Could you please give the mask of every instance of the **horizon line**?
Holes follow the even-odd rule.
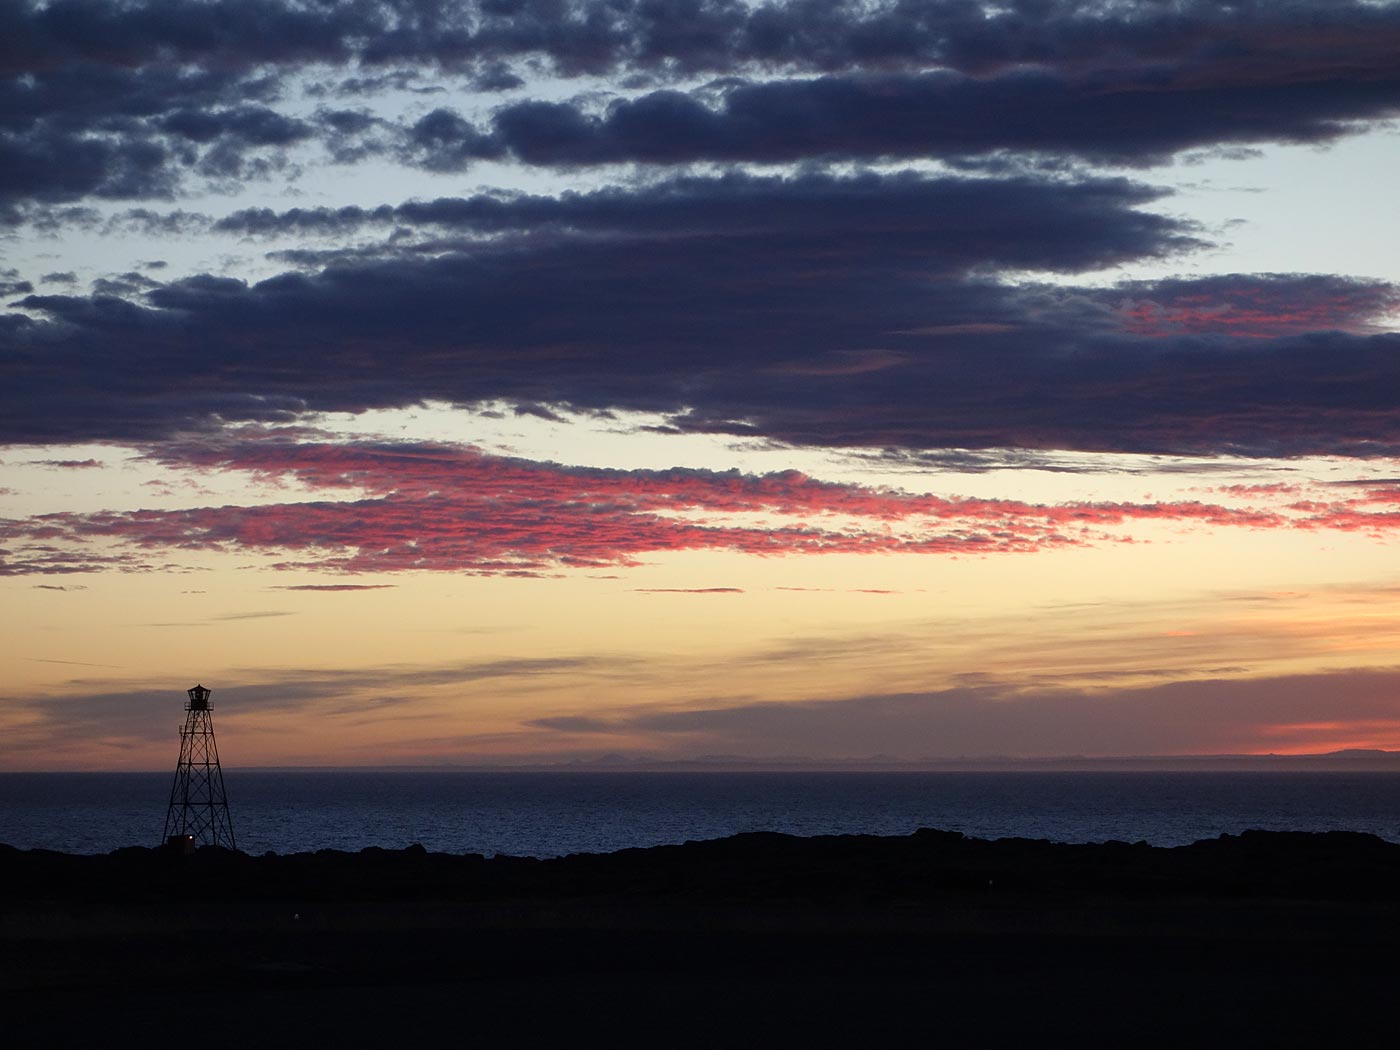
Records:
[[[974,757],[899,759],[878,756],[840,759],[710,756],[675,759],[617,756],[549,761],[497,763],[478,761],[423,763],[249,765],[224,765],[230,772],[451,772],[496,773],[737,772],[803,773],[808,772],[1054,772],[1133,771],[1140,768],[1169,772],[1219,772],[1281,767],[1296,764],[1303,766],[1334,765],[1340,770],[1367,771],[1368,762],[1384,767],[1373,771],[1400,771],[1400,751],[1350,748],[1318,753],[1224,753],[1200,755],[1046,756],[1024,757],[987,755]],[[169,775],[169,768],[152,769],[24,769],[0,770],[0,774],[92,774]]]

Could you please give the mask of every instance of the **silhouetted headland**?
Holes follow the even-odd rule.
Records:
[[[1071,845],[1021,839],[986,841],[925,829],[907,837],[742,835],[714,841],[551,859],[438,854],[416,847],[253,856],[209,846],[186,856],[169,849],[133,847],[94,857],[0,847],[6,998],[22,1034],[43,1029],[46,1009],[62,1015],[73,1045],[102,1031],[111,1013],[155,1018],[191,974],[229,1005],[216,1046],[338,1037],[352,1044],[393,1033],[409,1014],[421,1034],[558,1035],[606,1025],[612,1033],[652,1034],[658,1046],[805,1039],[842,1032],[864,1039],[925,1031],[977,1044],[1123,1039],[1126,1046],[1252,1044],[1281,1039],[1294,1046],[1364,1030],[1365,1010],[1387,1010],[1400,970],[1400,846],[1369,835],[1250,832],[1169,849],[1116,842]]]

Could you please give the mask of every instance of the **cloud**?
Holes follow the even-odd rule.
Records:
[[[628,471],[582,479],[546,467],[533,472],[517,468],[521,485],[465,463],[450,493],[397,492],[376,498],[263,506],[49,515],[6,524],[2,533],[17,544],[15,557],[2,565],[4,573],[92,570],[115,557],[68,553],[60,566],[25,546],[26,539],[52,546],[115,539],[144,551],[204,550],[281,553],[280,567],[361,573],[413,570],[538,575],[563,569],[629,565],[645,552],[718,549],[765,555],[838,552],[853,553],[902,549],[942,553],[1027,550],[1073,542],[1046,521],[969,523],[913,537],[894,537],[879,529],[857,530],[807,521],[761,525],[695,522],[672,515],[698,505],[718,515],[775,505],[789,512],[819,497],[795,480],[794,506],[783,506],[784,478],[729,483],[677,472],[671,493],[666,479],[628,478]],[[844,512],[860,512],[863,495],[852,491]],[[634,479],[642,492],[631,499],[625,490]],[[833,490],[832,512],[841,509],[841,493]],[[1114,511],[1083,512],[1091,518]]]
[[[824,158],[929,158],[1030,150],[1141,165],[1186,150],[1272,141],[1325,142],[1395,114],[1400,95],[1393,59],[1400,37],[1396,8],[1353,0],[1219,5],[1193,0],[1175,5],[1008,2],[992,10],[964,0],[932,4],[799,0],[784,3],[527,0],[498,7],[401,0],[318,6],[282,0],[150,0],[118,4],[8,2],[0,14],[0,213],[11,223],[29,206],[95,199],[170,199],[194,189],[227,188],[288,170],[297,147],[319,144],[321,162],[350,163],[391,154],[434,170],[452,170],[485,158],[558,166],[627,162],[669,165],[699,161],[793,162]],[[502,105],[480,126],[447,107],[402,123],[353,108],[306,112],[305,100],[454,88],[517,91],[540,77],[604,77],[665,86],[606,103],[527,99]]]
[[[0,353],[11,363],[0,436],[10,442],[150,439],[236,420],[294,422],[303,412],[508,399],[527,411],[638,409],[669,413],[674,429],[762,436],[793,443],[909,450],[1016,448],[1216,455],[1388,454],[1400,447],[1400,427],[1383,394],[1400,382],[1394,336],[1374,329],[1395,306],[1396,290],[1384,282],[1311,275],[1224,275],[1089,288],[1003,283],[981,275],[989,267],[1079,269],[1170,254],[1194,244],[1190,227],[1143,210],[1157,192],[1126,180],[1023,177],[993,180],[905,175],[681,178],[639,187],[548,197],[472,197],[362,211],[238,213],[229,228],[285,230],[407,221],[435,224],[468,239],[437,246],[434,257],[388,254],[259,282],[204,275],[149,288],[143,302],[105,295],[29,295],[21,305],[48,318],[0,314]]]
[[[219,114],[247,113],[272,85],[224,70],[176,69],[166,66],[132,69],[98,64],[49,66],[0,83],[0,207],[26,202],[57,203],[90,197],[120,199],[168,199],[175,195],[184,174],[223,149],[265,146],[247,120],[241,127],[235,117],[225,117],[229,132],[197,143],[174,127],[162,127],[161,120],[185,110],[207,109]]]
[[[318,584],[284,585],[271,588],[278,590],[314,592],[352,592],[391,589],[396,585],[390,584],[342,584]]]
[[[1400,292],[1389,284],[1349,280],[1340,276],[1268,275],[1229,275],[1120,284],[1112,294],[1119,296],[1124,328],[1132,333],[1157,338],[1191,334],[1229,334],[1259,339],[1286,335],[1334,330],[1361,332],[1372,330],[1372,321],[1400,310]]]
[[[106,296],[29,296],[22,304],[52,318],[0,317],[0,353],[11,361],[0,438],[13,443],[143,440],[232,421],[294,422],[306,411],[356,411],[436,400],[464,404],[503,399],[524,405],[663,412],[677,430],[767,437],[794,444],[919,450],[1008,448],[1204,455],[1393,455],[1400,450],[1400,425],[1386,393],[1400,384],[1399,335],[1369,332],[1375,311],[1391,307],[1395,291],[1384,283],[1302,275],[1226,276],[1106,289],[1004,284],[931,268],[964,265],[962,242],[927,232],[873,229],[867,232],[589,239],[487,245],[430,259],[386,259],[276,277],[255,285],[208,276],[173,282],[147,292],[148,306]],[[979,325],[954,337],[925,333],[929,325]],[[1159,232],[1129,235],[1138,251],[1149,250]],[[1036,252],[1034,226],[1014,253]]]
[[[162,130],[190,142],[206,144],[222,139],[230,140],[233,145],[260,145],[287,146],[308,138],[312,133],[311,126],[304,121],[287,118],[264,106],[244,105],[215,111],[184,109],[162,114],[157,124]]]
[[[81,63],[134,68],[158,62],[205,63],[236,69],[324,64],[358,67],[385,75],[425,64],[479,74],[524,58],[564,75],[642,72],[658,77],[763,69],[799,71],[944,67],[983,75],[1022,65],[1075,69],[1131,64],[1188,65],[1202,77],[1222,65],[1254,78],[1292,76],[1302,79],[1333,71],[1339,55],[1349,59],[1348,69],[1376,64],[1392,56],[1398,21],[1393,8],[1352,0],[1219,4],[1190,0],[1167,5],[1125,3],[1109,7],[1081,0],[1046,5],[1035,0],[1009,0],[993,9],[960,0],[923,4],[837,0],[743,3],[733,0],[702,0],[681,4],[610,0],[607,4],[556,0],[522,0],[506,5],[445,5],[427,0],[397,0],[326,7],[265,0],[150,0],[119,5],[10,3],[0,17],[0,68],[33,71]]]
[[[526,727],[546,729],[567,733],[607,733],[616,732],[616,726],[601,719],[575,716],[553,716],[526,721]]]
[[[177,209],[170,211],[158,211],[145,207],[128,209],[112,216],[100,225],[100,232],[104,234],[136,233],[150,237],[161,238],[193,235],[206,230],[211,224],[212,220],[204,214]],[[146,268],[159,269],[164,267],[146,263]]]
[[[1132,523],[1151,521],[1222,528],[1391,531],[1400,526],[1400,494],[1381,485],[1326,504],[1298,499],[1293,491],[1237,493],[1246,503],[1234,506],[1193,501],[1032,503],[1008,499],[968,499],[819,481],[794,471],[759,475],[677,468],[665,471],[582,468],[486,455],[470,447],[417,443],[318,444],[267,439],[162,445],[147,454],[165,466],[240,472],[265,480],[290,479],[340,498],[285,504],[51,514],[0,522],[0,535],[11,547],[0,567],[3,574],[92,571],[112,564],[132,571],[144,563],[135,555],[200,550],[272,555],[278,567],[345,572],[442,571],[535,576],[572,569],[633,565],[648,552],[710,549],[760,555],[899,552],[944,555],[1025,552],[1118,539]],[[737,587],[673,589],[686,593],[742,593]]]
[[[671,89],[613,101],[600,113],[586,103],[522,101],[497,110],[487,128],[477,127],[447,108],[435,110],[408,130],[405,158],[433,170],[453,170],[506,156],[522,164],[563,168],[623,163],[671,165],[708,161],[774,164],[813,160],[902,160],[955,157],[1012,151],[1067,155],[1132,166],[1160,163],[1178,152],[1221,144],[1273,142],[1329,142],[1353,131],[1354,122],[1388,119],[1400,111],[1400,76],[1379,67],[1317,80],[1236,78],[1224,66],[1204,80],[1185,72],[1151,67],[1088,76],[1020,69],[985,78],[946,71],[733,82],[688,93]]]
[[[913,172],[842,177],[814,174],[767,177],[734,172],[715,177],[677,177],[638,187],[611,187],[556,196],[487,194],[371,208],[243,209],[215,222],[215,231],[258,235],[350,235],[369,227],[424,227],[482,238],[518,234],[701,242],[702,238],[776,236],[828,243],[838,237],[859,239],[846,252],[878,244],[887,251],[919,256],[921,264],[934,272],[958,272],[988,266],[1073,272],[1202,246],[1191,225],[1140,210],[1166,192],[1124,179],[1014,177],[998,180],[930,176]]]
[[[131,572],[149,572],[172,568],[129,553],[111,554],[90,549],[82,550],[59,547],[45,543],[25,543],[20,550],[0,547],[0,577],[39,575],[69,575],[108,571]],[[13,523],[7,522],[0,526],[0,534],[19,536],[23,534],[22,527],[17,529]]]
[[[32,282],[22,279],[19,271],[11,268],[0,268],[0,297],[6,297],[31,293],[35,290]]]
[[[373,709],[377,721],[386,724],[423,717],[411,703],[431,690],[501,679],[523,681],[609,672],[627,664],[625,658],[575,657],[542,657],[420,665],[395,665],[358,669],[228,671],[222,684],[214,683],[212,702],[221,725],[227,732],[230,719],[246,718],[265,725],[268,718],[313,713],[318,719],[354,717]],[[172,737],[171,712],[179,710],[183,687],[153,680],[115,687],[106,681],[77,680],[67,683],[61,696],[5,696],[6,710],[24,719],[7,728],[6,753],[13,755],[36,753],[61,760],[65,748],[79,742],[88,749],[94,740],[167,743]]]
[[[1394,747],[1400,743],[1400,710],[1393,699],[1400,684],[1400,671],[1382,668],[1256,678],[1220,678],[1177,681],[1144,687],[1098,690],[1019,688],[994,684],[920,692],[792,702],[765,702],[701,708],[661,710],[603,718],[572,716],[576,730],[543,718],[531,725],[568,731],[650,735],[653,745],[673,752],[772,755],[777,745],[784,755],[833,758],[889,755],[902,758],[1167,755],[1318,751],[1357,746]],[[1325,718],[1319,719],[1318,697],[1327,697]]]
[[[0,289],[25,298],[0,316],[0,440],[7,443],[144,442],[244,421],[294,423],[308,412],[509,401],[511,411],[562,421],[573,410],[665,413],[665,428],[910,456],[1077,450],[1205,456],[1388,455],[1400,454],[1400,425],[1387,394],[1399,381],[1394,288],[1382,281],[1308,275],[1228,275],[1087,287],[1035,285],[1026,272],[1068,275],[1175,257],[1204,245],[1199,228],[1162,213],[1163,191],[1128,180],[1074,175],[1068,156],[1127,165],[1256,141],[1325,142],[1398,112],[1400,8],[1364,3],[1058,3],[683,2],[532,0],[472,7],[411,0],[324,6],[266,0],[8,3],[0,13],[0,224],[165,236],[210,232],[297,242],[272,255],[291,270],[254,284],[211,273],[160,283],[137,271],[100,277],[85,296],[59,271],[42,288],[6,270]],[[623,184],[555,196],[499,193],[348,208],[240,209],[229,215],[84,206],[84,200],[157,200],[370,157],[450,172],[478,160],[553,167],[634,164]],[[417,105],[392,113],[400,93],[475,83],[516,92],[526,78],[588,76],[589,95],[568,99],[557,83],[472,113]],[[935,157],[964,165],[971,174],[814,174],[810,162]],[[790,175],[675,173],[750,162],[791,164]]]
[[[293,478],[307,487],[401,497],[462,499],[503,504],[514,499],[524,505],[583,505],[593,512],[616,510],[638,513],[695,509],[727,514],[774,512],[815,516],[838,514],[890,521],[920,516],[944,519],[982,519],[1000,524],[1017,515],[1048,525],[1084,524],[1111,525],[1145,517],[1265,526],[1281,521],[1276,513],[1193,502],[1135,504],[1075,502],[1052,506],[1014,500],[955,498],[815,479],[794,470],[759,475],[699,469],[629,470],[569,466],[486,454],[472,447],[439,443],[368,442],[327,444],[291,441],[254,432],[251,438],[163,444],[148,451],[148,458],[165,466],[247,472],[264,479]],[[1384,498],[1384,486],[1358,499]]]
[[[670,593],[693,594],[741,594],[746,592],[743,588],[733,587],[707,587],[705,588],[632,588],[635,593]]]
[[[282,112],[280,74],[252,68],[241,71],[222,65],[173,67],[165,56],[134,67],[95,61],[39,67],[0,80],[0,213],[12,224],[27,220],[44,226],[46,217],[83,221],[83,213],[46,212],[32,207],[92,199],[125,200],[170,200],[193,189],[236,189],[239,184],[286,171],[296,148],[319,143],[326,160],[349,163],[382,152],[379,121],[359,119],[348,111],[320,110],[308,117]]]
[[[95,469],[105,466],[101,461],[90,458],[82,460],[39,460],[31,461],[31,465],[63,469]]]

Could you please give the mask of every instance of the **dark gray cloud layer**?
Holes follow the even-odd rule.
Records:
[[[412,217],[451,230],[425,258],[411,250],[248,283],[208,275],[159,285],[137,300],[112,296],[32,295],[19,302],[49,320],[9,315],[0,326],[6,371],[0,441],[149,440],[224,420],[285,420],[306,409],[351,411],[438,399],[461,404],[504,397],[525,404],[669,411],[677,428],[758,435],[800,443],[908,448],[1060,448],[1201,453],[1394,452],[1400,445],[1392,392],[1400,388],[1400,337],[1366,334],[1366,322],[1395,304],[1395,291],[1385,284],[1315,276],[1221,277],[1085,288],[1000,284],[985,269],[1033,267],[1068,272],[1171,253],[1193,243],[1189,225],[1142,210],[1155,194],[1127,180],[958,179],[873,175],[779,179],[733,176],[553,198],[468,198],[392,208],[388,220]],[[349,212],[245,213],[231,227],[284,229],[328,224],[337,231],[387,219],[380,213]]]
[[[323,108],[310,120],[279,113],[276,78],[223,71],[153,68],[133,70],[83,66],[21,75],[0,81],[0,218],[14,222],[20,206],[88,199],[170,199],[184,191],[191,176],[210,181],[253,179],[284,166],[290,149],[307,142],[320,142],[332,157],[354,157],[356,146],[373,128],[358,124],[356,115]]]
[[[168,199],[195,188],[265,177],[287,169],[297,148],[319,144],[322,159],[344,164],[386,154],[435,171],[455,171],[485,158],[559,167],[618,163],[791,162],[817,159],[961,157],[1024,149],[1126,165],[1156,161],[1185,149],[1243,142],[1327,142],[1363,124],[1393,117],[1400,106],[1400,8],[1351,0],[1173,4],[1014,0],[991,13],[972,2],[807,0],[749,5],[738,0],[499,0],[478,4],[417,0],[364,0],[328,5],[278,0],[151,0],[132,2],[0,0],[0,220],[20,222],[26,207],[91,199]],[[386,122],[360,108],[291,109],[307,93],[323,100],[422,86],[425,78],[479,104],[481,92],[528,86],[520,74],[542,69],[566,77],[587,73],[637,83],[691,85],[702,76],[721,78],[700,90],[661,89],[599,102],[511,101],[484,121],[467,120],[455,98],[422,118]]]
[[[850,68],[918,68],[935,65],[984,74],[1015,65],[1103,66],[1130,60],[1271,67],[1284,48],[1313,67],[1327,67],[1342,48],[1358,63],[1392,53],[1398,17],[1391,6],[1350,0],[1241,0],[1225,5],[1206,0],[1105,4],[1096,0],[1007,0],[992,7],[972,0],[792,0],[749,4],[740,0],[489,0],[455,3],[432,0],[349,0],[334,4],[265,0],[62,0],[43,4],[6,0],[0,4],[0,71],[34,71],[79,62],[133,68],[158,62],[215,64],[225,68],[324,63],[380,67],[430,63],[446,69],[477,68],[477,63],[536,58],[561,73],[730,73],[752,67],[830,72]]]
[[[693,710],[644,713],[618,719],[572,716],[537,719],[530,726],[572,733],[653,733],[696,749],[738,754],[769,754],[776,740],[793,754],[856,757],[884,754],[907,759],[958,756],[1130,755],[1249,752],[1258,749],[1260,739],[1289,742],[1288,728],[1318,720],[1318,696],[1326,696],[1328,726],[1317,727],[1310,739],[1347,744],[1376,721],[1393,719],[1393,706],[1387,695],[1400,678],[1392,668],[1365,669],[1251,679],[1225,678],[1181,681],[1098,694],[1078,689],[1019,689],[1002,685],[972,686],[922,693],[860,696],[831,700],[768,702]]]
[[[1188,223],[1141,210],[1165,195],[1163,191],[1123,179],[1056,180],[1023,176],[996,180],[926,176],[910,172],[888,175],[763,177],[735,173],[713,178],[680,177],[641,188],[612,188],[556,196],[487,194],[371,208],[245,209],[215,222],[217,231],[257,235],[355,235],[366,229],[406,226],[477,236],[516,235],[692,241],[699,245],[716,238],[782,237],[831,240],[845,253],[856,252],[862,240],[888,253],[915,252],[931,272],[963,271],[975,267],[1025,268],[1069,273],[1203,246]]]
[[[498,110],[487,129],[477,128],[447,108],[433,111],[411,128],[405,156],[432,170],[455,170],[479,160],[507,157],[525,164],[564,167],[631,162],[655,165],[713,161],[775,164],[809,160],[952,158],[1009,150],[1073,156],[1115,164],[1146,165],[1191,148],[1271,142],[1327,142],[1349,132],[1352,122],[1389,118],[1400,112],[1400,68],[1305,82],[1200,83],[1147,70],[1080,78],[1047,71],[1018,71],[986,79],[945,72],[736,83],[722,88],[717,102],[709,102],[710,90],[688,94],[670,89],[612,102],[601,114],[582,103],[522,102]]]
[[[405,214],[494,239],[464,242],[440,258],[377,258],[306,274],[290,273],[250,287],[232,278],[204,276],[155,287],[141,301],[113,296],[35,295],[21,302],[54,318],[43,323],[12,315],[0,335],[8,365],[6,436],[9,440],[154,437],[208,418],[272,418],[304,407],[353,409],[438,398],[455,401],[505,397],[603,407],[685,408],[690,397],[759,375],[764,388],[825,382],[785,375],[783,368],[864,369],[902,331],[925,325],[1005,320],[993,304],[1005,295],[987,284],[947,285],[946,280],[988,265],[1074,270],[1167,253],[1192,242],[1184,224],[1141,210],[1156,194],[1124,180],[1085,181],[928,179],[915,176],[771,179],[734,176],[559,198],[479,198],[406,206]],[[251,226],[303,222],[304,214],[250,217]],[[338,213],[314,218],[344,225],[366,216]]]
[[[105,222],[84,200],[175,198],[193,186],[236,187],[307,160],[349,164],[369,156],[452,172],[484,158],[546,167],[635,164],[628,185],[555,197],[490,194],[359,208],[238,211],[213,223],[216,233],[324,238],[277,252],[292,271],[254,285],[217,273],[163,283],[137,271],[103,277],[90,295],[61,294],[16,270],[2,285],[23,311],[0,314],[0,441],[147,440],[228,420],[290,420],[303,411],[508,399],[530,413],[637,408],[670,413],[675,428],[898,450],[1002,447],[1205,453],[1394,452],[1400,445],[1396,338],[1368,327],[1396,304],[1387,284],[1304,275],[1234,276],[1089,289],[1013,282],[1006,273],[1072,274],[1175,256],[1201,245],[1201,230],[1164,215],[1158,192],[1129,180],[1016,173],[1027,159],[1074,158],[1140,165],[1187,149],[1266,141],[1324,142],[1400,111],[1400,6],[1356,2],[1094,3],[1009,0],[990,14],[981,3],[686,0],[391,2],[0,0],[0,221],[174,234],[211,223],[205,216],[137,209]],[[927,157],[981,158],[982,179],[916,174],[658,177],[676,164],[744,165]],[[614,87],[580,99],[510,98],[482,117],[451,93],[503,89],[540,72],[610,76]],[[428,83],[446,90],[441,107],[395,117],[330,102]]]

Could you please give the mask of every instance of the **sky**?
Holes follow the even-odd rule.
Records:
[[[228,766],[512,765],[701,761],[769,764],[1323,752],[1400,746],[1400,274],[1393,173],[1400,169],[1400,4],[1354,0],[1001,0],[482,0],[0,0],[0,770],[157,770],[174,766],[185,688],[208,685]]]

